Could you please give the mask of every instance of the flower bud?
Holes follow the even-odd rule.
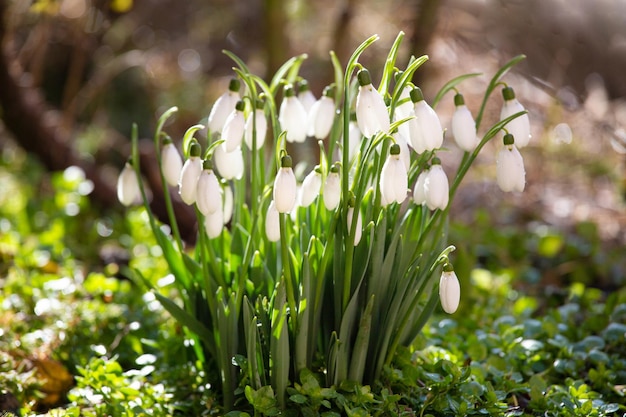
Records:
[[[210,160],[204,161],[204,166],[197,183],[196,200],[196,205],[201,213],[206,216],[213,213],[221,208],[222,204],[222,191],[217,178],[212,169],[212,164]]]
[[[332,96],[334,93],[334,87],[328,86],[324,91],[324,95],[313,104],[308,114],[308,127],[309,125],[308,135],[316,138],[317,139],[324,139],[329,135],[334,121],[335,113],[335,104]]]
[[[201,147],[196,141],[193,141],[190,146],[190,156],[183,166],[179,181],[179,193],[183,202],[189,205],[193,204],[196,200],[197,185],[198,179],[202,171],[202,161],[200,157]]]
[[[227,180],[235,179],[239,179],[243,176],[244,168],[244,164],[242,151],[240,146],[236,148],[231,152],[226,152],[223,144],[216,147],[214,153],[214,159],[215,165],[221,177]]]
[[[324,204],[327,210],[334,210],[339,204],[341,197],[341,185],[339,171],[339,167],[336,163],[331,169],[328,175],[324,184],[323,192],[323,196]]]
[[[240,98],[239,93],[240,83],[238,79],[232,79],[230,82],[228,91],[224,93],[217,99],[212,108],[208,117],[208,127],[211,132],[221,132],[224,126],[226,120],[235,107]]]
[[[458,308],[460,300],[460,283],[451,265],[447,263],[444,266],[439,285],[439,294],[442,307],[445,312],[452,315]]]
[[[287,132],[286,137],[287,141],[301,143],[305,141],[307,133],[307,113],[301,102],[294,94],[293,88],[290,85],[285,87],[284,97],[279,110],[279,122],[282,129]]]
[[[440,148],[443,143],[443,130],[439,119],[436,113],[429,104],[425,101],[422,93],[420,89],[416,87],[410,94],[411,99],[414,103],[414,112],[416,117],[417,125],[419,133],[412,137],[413,147],[419,154],[425,151],[431,151]]]
[[[456,143],[463,150],[467,152],[472,152],[475,148],[478,142],[475,123],[474,119],[470,111],[465,104],[462,94],[457,94],[454,99],[456,108],[451,121],[452,132]]]
[[[364,136],[370,138],[377,132],[388,132],[390,127],[389,114],[383,98],[377,90],[373,87],[369,73],[366,69],[362,69],[357,75],[359,86],[356,102],[356,114],[358,126]]]
[[[139,186],[138,179],[130,161],[125,163],[125,165],[118,178],[117,185],[117,192],[118,200],[125,206],[129,206],[134,204],[138,204],[141,200],[141,192]]]
[[[401,149],[399,144],[393,144],[390,149],[390,153],[382,169],[379,183],[380,189],[383,199],[382,201],[388,204],[395,202],[400,204],[406,199],[408,188],[408,175],[404,164],[400,158]]]
[[[529,118],[527,113],[512,120],[505,125],[506,130],[515,137],[515,146],[520,149],[528,145],[531,138]],[[503,120],[519,112],[525,111],[524,106],[517,100],[513,88],[509,87],[505,87],[502,91],[504,102],[502,109],[501,108],[500,120]]]
[[[177,149],[170,139],[168,138],[164,140],[161,152],[162,167],[164,176],[167,184],[171,186],[177,186],[182,168],[183,165],[181,157]]]
[[[424,185],[429,173],[429,166],[419,173],[416,183],[414,187],[413,196],[413,201],[418,205],[426,205],[426,198],[425,189]]]
[[[449,200],[449,182],[438,158],[433,158],[432,165],[424,182],[424,190],[426,203],[430,210],[440,209],[443,210],[447,207]]]
[[[297,191],[297,182],[292,167],[292,161],[290,156],[286,155],[281,158],[281,167],[277,174],[274,182],[273,193],[276,209],[280,213],[286,213],[291,211],[296,203]]]
[[[245,125],[245,118],[243,113],[244,107],[244,102],[240,100],[236,104],[235,109],[230,113],[225,122],[221,133],[221,137],[224,141],[223,145],[225,148],[226,152],[233,152],[239,145],[240,147],[243,138]]]
[[[277,242],[280,238],[280,222],[279,213],[276,208],[274,200],[272,200],[268,208],[265,219],[265,230],[266,236],[270,242]]]
[[[319,166],[318,166],[308,174],[303,181],[302,186],[300,190],[300,205],[303,207],[308,207],[317,197],[319,195],[322,183],[322,178]]]
[[[525,187],[525,172],[523,159],[518,149],[514,144],[514,137],[510,134],[506,134],[503,139],[504,147],[498,153],[496,160],[496,176],[497,182],[501,190],[505,192],[517,191],[522,192]]]

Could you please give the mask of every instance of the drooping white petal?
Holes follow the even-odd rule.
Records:
[[[415,143],[414,148],[418,153],[423,144],[426,151],[430,151],[440,148],[443,143],[443,131],[440,120],[436,113],[428,103],[424,100],[422,92],[419,88],[415,88],[411,93],[411,98],[414,103],[414,112],[421,136],[418,135],[413,141],[417,142],[424,141],[421,143]]]
[[[161,151],[161,157],[164,177],[168,185],[172,186],[176,186],[178,183],[183,164],[181,157],[176,147],[172,142],[168,142],[163,147]]]
[[[139,186],[138,179],[132,166],[127,161],[118,178],[117,185],[117,193],[118,199],[124,206],[128,206],[140,203],[141,199],[141,194]]]
[[[354,238],[354,246],[358,245],[361,239],[362,235],[362,219],[360,211],[358,211],[357,216],[354,233],[355,233]],[[347,222],[348,230],[351,230],[353,220],[354,212],[354,207],[349,207],[347,214]]]
[[[400,153],[390,153],[382,168],[380,180],[380,190],[383,197],[383,201],[389,204],[394,202],[401,204],[406,198],[408,190],[408,178],[407,171],[400,157]],[[400,146],[396,144],[392,146],[392,152],[399,152]]]
[[[273,196],[276,208],[279,213],[286,213],[291,211],[296,203],[297,191],[297,184],[295,175],[291,167],[280,168],[275,178],[273,190]]]
[[[239,81],[235,79],[230,81],[229,90],[221,95],[214,104],[210,112],[208,119],[208,127],[211,132],[221,132],[227,118],[234,109],[240,98],[238,91],[239,89]]]
[[[222,233],[224,226],[224,216],[223,212],[220,208],[214,212],[209,214],[205,218],[204,225],[207,236],[211,239],[218,237]]]
[[[388,132],[390,127],[389,114],[383,98],[377,90],[372,86],[369,74],[366,70],[361,70],[358,75],[359,83],[359,88],[356,100],[356,115],[358,126],[364,136],[370,138],[377,132]]]
[[[396,120],[399,120],[413,116],[413,104],[410,98],[410,94],[412,87],[408,85],[405,85],[400,96],[400,101],[399,99],[400,104],[396,106],[395,112]]]
[[[300,189],[300,205],[303,207],[308,207],[316,199],[320,192],[322,183],[322,177],[320,172],[316,168],[307,175],[303,181],[302,186]]]
[[[226,152],[232,152],[239,146],[240,146],[243,139],[245,124],[245,118],[242,110],[235,108],[226,119],[222,130],[221,137],[224,141],[223,145],[224,145]],[[244,107],[242,103],[240,107]]]
[[[275,202],[272,200],[268,208],[265,218],[265,230],[266,236],[270,242],[277,242],[280,238],[280,222],[279,213],[275,206]]]
[[[287,141],[301,143],[305,141],[307,133],[307,113],[299,99],[295,96],[291,87],[288,87],[285,91],[285,96],[281,104],[279,112],[279,122],[282,129],[287,132],[286,137]]]
[[[505,145],[498,153],[496,161],[496,177],[498,185],[502,191],[507,192],[515,191],[522,192],[525,187],[525,170],[522,156],[517,148],[513,145]]]
[[[199,178],[202,171],[202,161],[200,157],[196,156],[191,156],[185,162],[181,171],[179,182],[179,194],[184,202],[189,205],[194,204],[196,200],[197,184]]]
[[[449,183],[446,175],[440,164],[433,164],[430,169],[428,175],[425,179],[424,184],[424,188],[426,203],[430,210],[440,209],[443,210],[447,207],[449,200]]]
[[[307,114],[311,109],[313,105],[317,100],[315,96],[310,89],[307,82],[301,82],[299,86],[299,91],[297,97],[303,106]]]
[[[424,185],[429,173],[429,168],[421,172],[418,177],[416,183],[414,187],[413,196],[413,201],[418,205],[426,205],[426,198],[425,189]]]
[[[530,125],[528,114],[525,114],[514,119],[505,125],[506,130],[515,137],[515,146],[520,149],[528,145],[531,138]],[[500,121],[519,112],[525,111],[524,106],[518,101],[512,88],[510,87],[505,87],[502,91],[504,102],[500,115]]]
[[[445,312],[452,315],[458,308],[460,301],[460,283],[454,271],[444,271],[441,276],[439,286],[439,294],[442,307]]]
[[[327,210],[334,210],[338,205],[340,201],[341,195],[341,186],[339,173],[331,171],[327,177],[324,185],[323,192],[323,196],[324,204]]]
[[[245,142],[249,149],[253,149],[253,138],[254,126],[256,129],[256,150],[260,149],[264,144],[267,132],[267,120],[265,117],[264,111],[261,109],[257,109],[249,115],[246,120],[245,129]],[[252,124],[255,123],[255,126]]]
[[[223,212],[223,221],[226,225],[231,219],[233,214],[234,208],[234,197],[232,187],[228,184],[224,184],[224,190],[223,195],[224,193]]]
[[[326,96],[322,96],[311,108],[308,114],[309,136],[313,136],[317,139],[325,139],[329,134],[333,124],[335,113],[335,104],[333,98]]]
[[[222,178],[229,180],[232,179],[239,179],[243,176],[244,166],[243,155],[240,147],[235,148],[232,152],[226,152],[222,143],[222,145],[216,147],[214,153],[214,160],[217,170]]]
[[[200,175],[197,183],[196,204],[201,213],[206,216],[222,208],[222,190],[219,184],[219,182],[215,174],[212,169],[204,169]]]
[[[455,111],[452,116],[451,125],[453,135],[456,143],[461,149],[467,152],[472,152],[478,143],[478,139],[476,133],[476,128],[474,119],[470,111],[464,103],[456,106]]]

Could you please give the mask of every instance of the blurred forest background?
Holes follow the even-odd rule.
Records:
[[[413,80],[431,98],[448,79],[464,73],[480,72],[486,75],[464,82],[460,87],[471,110],[476,111],[487,81],[499,66],[520,52],[528,56],[506,79],[530,112],[533,138],[526,153],[528,189],[524,194],[508,196],[498,193],[494,180],[494,147],[486,149],[472,179],[455,203],[453,218],[472,222],[476,206],[492,212],[494,224],[543,224],[565,228],[586,220],[595,223],[603,240],[614,246],[625,243],[626,113],[626,0],[313,0],[0,0],[2,53],[0,57],[0,101],[1,107],[0,152],[9,163],[19,148],[37,157],[49,171],[57,171],[73,165],[81,167],[95,186],[90,197],[101,206],[121,210],[113,189],[118,173],[129,154],[129,137],[132,123],[138,123],[141,137],[150,137],[159,113],[176,104],[180,110],[174,122],[166,130],[178,140],[186,128],[206,118],[214,101],[227,87],[233,64],[221,51],[226,48],[241,57],[254,72],[267,78],[289,57],[303,53],[309,54],[300,74],[308,80],[316,97],[333,78],[328,50],[335,50],[344,65],[351,51],[371,34],[378,33],[382,39],[364,54],[361,62],[372,71],[376,85],[389,46],[399,31],[407,33],[399,61],[403,66],[411,56],[429,55],[430,59]],[[147,147],[143,167],[148,183],[159,182]],[[452,97],[448,97],[437,108],[445,127],[453,110]],[[495,95],[490,104],[485,127],[498,118],[501,99]],[[183,231],[193,235],[192,216],[184,216],[186,206],[178,205]],[[459,154],[453,149],[443,155],[444,163],[455,167]],[[157,214],[163,203],[158,193],[152,202]]]

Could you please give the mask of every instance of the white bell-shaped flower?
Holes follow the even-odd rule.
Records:
[[[322,97],[314,103],[308,113],[308,127],[309,125],[308,135],[316,138],[317,139],[325,139],[329,134],[333,124],[336,111],[335,112],[334,91],[334,87],[328,85],[325,89]]]
[[[315,96],[310,89],[310,87],[307,80],[301,80],[298,84],[298,93],[297,97],[301,103],[307,113],[310,111],[313,105],[317,100]]]
[[[226,119],[221,133],[221,137],[224,141],[223,145],[226,151],[227,152],[231,152],[241,145],[243,138],[245,126],[244,105],[244,101],[240,100],[236,104],[235,108]]]
[[[229,84],[228,91],[224,93],[217,99],[212,108],[208,117],[208,127],[211,132],[221,132],[226,120],[235,107],[240,98],[239,92],[240,84],[239,79],[232,79]]]
[[[197,182],[196,201],[196,205],[201,213],[206,216],[222,208],[222,190],[219,181],[214,172],[212,162],[209,160],[205,160],[203,166],[203,170]]]
[[[339,204],[341,197],[341,184],[339,172],[339,164],[334,164],[331,168],[329,173],[325,181],[323,191],[323,198],[324,204],[327,210],[334,210]]]
[[[227,180],[235,179],[239,179],[243,176],[244,168],[244,162],[241,147],[237,147],[231,152],[226,152],[223,144],[216,147],[214,153],[214,158],[215,166],[221,177]]]
[[[515,137],[515,146],[520,149],[528,145],[531,138],[529,117],[527,113],[514,119],[505,125],[506,130]],[[502,91],[504,102],[500,115],[500,121],[519,112],[525,111],[524,107],[516,98],[513,88],[509,87],[505,87]]]
[[[268,208],[265,218],[265,231],[267,239],[272,242],[276,242],[280,240],[280,219],[278,210],[276,208],[274,200],[272,200]]]
[[[501,190],[505,192],[517,191],[522,192],[525,187],[525,170],[522,156],[515,145],[515,140],[512,134],[506,134],[503,139],[504,147],[498,153],[496,161],[496,174],[497,182]]]
[[[128,206],[140,203],[141,199],[141,194],[138,179],[130,161],[125,163],[125,165],[118,178],[117,185],[117,193],[118,199],[124,206]]]
[[[305,178],[300,189],[300,193],[299,204],[303,207],[307,207],[313,203],[313,202],[318,196],[320,192],[322,183],[322,178],[320,166],[316,166]]]
[[[223,185],[223,193],[224,197],[223,208],[223,221],[225,225],[231,220],[234,210],[234,198],[233,191],[230,185],[227,183]]]
[[[411,99],[414,103],[414,111],[416,118],[417,125],[420,133],[410,138],[413,143],[413,148],[419,153],[426,151],[431,151],[440,148],[443,143],[443,130],[438,116],[432,108],[424,99],[421,89],[417,87],[412,90],[410,95]]]
[[[190,156],[185,162],[181,171],[179,182],[179,194],[184,202],[189,205],[195,204],[196,199],[197,187],[197,183],[203,168],[203,163],[200,157],[201,149],[200,145],[195,141],[193,141],[190,146]]]
[[[171,139],[167,138],[163,141],[163,146],[161,150],[161,158],[163,173],[167,184],[171,186],[177,186],[182,168],[183,165],[181,156]]]
[[[448,262],[444,266],[439,285],[439,293],[441,305],[444,311],[449,314],[453,314],[458,308],[460,301],[460,283],[452,267]]]
[[[400,204],[406,199],[408,188],[408,177],[406,168],[400,157],[401,149],[399,144],[396,143],[391,146],[389,155],[382,168],[380,179],[380,190],[383,200],[386,204],[390,204],[394,202]]]
[[[424,186],[429,173],[429,166],[419,173],[414,187],[413,194],[413,201],[418,205],[426,205],[426,195]]]
[[[442,167],[440,159],[436,157],[432,159],[428,175],[425,179],[424,184],[424,190],[426,203],[430,210],[440,209],[443,210],[448,206],[449,198],[449,184],[448,179]]]
[[[287,141],[301,143],[305,141],[307,134],[307,113],[301,102],[295,95],[293,88],[290,86],[286,86],[284,92],[284,97],[279,110],[279,122],[282,129],[287,132],[286,137]]]
[[[455,110],[452,117],[451,124],[452,133],[456,143],[463,150],[467,152],[471,152],[474,150],[478,143],[476,128],[474,119],[469,109],[465,104],[463,96],[460,94],[456,94],[454,98]]]
[[[389,114],[383,98],[379,92],[373,87],[368,70],[362,68],[357,75],[359,86],[356,102],[356,116],[359,129],[365,137],[370,138],[377,132],[388,132],[390,127]]]
[[[362,235],[362,227],[363,229],[362,221],[362,217],[360,211],[361,210],[357,210],[357,216],[354,233],[354,246],[358,245],[361,239]],[[349,207],[347,214],[347,226],[348,230],[351,230],[354,215],[354,211],[355,211],[354,207]]]
[[[288,154],[281,157],[281,166],[275,178],[273,189],[273,197],[277,211],[280,213],[289,213],[294,207],[296,202],[297,192],[297,183],[295,175],[292,168],[292,159]]]
[[[217,237],[222,233],[224,226],[224,214],[221,208],[214,212],[209,214],[205,217],[204,224],[205,230],[210,240]]]
[[[249,149],[253,150],[253,139],[256,139],[256,150],[260,149],[264,144],[267,132],[267,120],[263,109],[264,105],[264,101],[257,101],[257,103],[255,111],[250,113],[246,119],[244,136],[246,145]]]

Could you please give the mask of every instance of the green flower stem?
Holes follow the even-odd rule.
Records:
[[[285,285],[288,306],[291,313],[290,319],[292,331],[298,329],[297,322],[297,311],[295,297],[295,283],[292,271],[291,260],[289,252],[288,242],[287,238],[286,221],[287,214],[283,213],[279,213],[280,225],[280,241],[281,251],[282,267]]]
[[[401,43],[404,38],[404,32],[400,31],[391,47],[386,60],[385,63],[383,72],[378,90],[384,99],[387,95],[391,81],[393,78],[395,64]]]

